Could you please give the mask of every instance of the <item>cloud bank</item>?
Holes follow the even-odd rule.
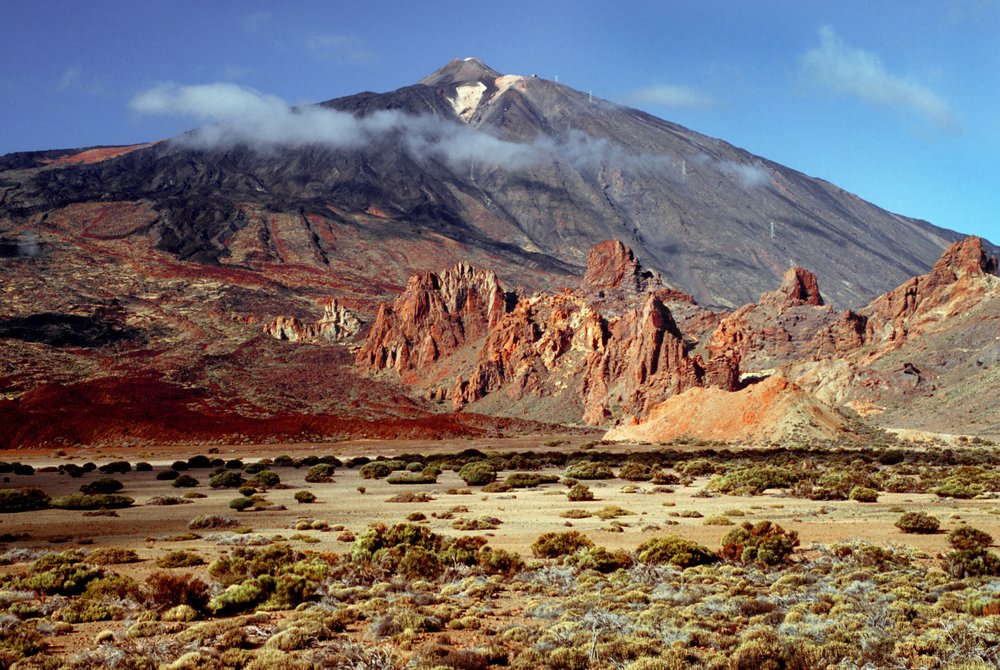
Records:
[[[946,102],[926,86],[888,72],[877,54],[853,47],[845,43],[838,37],[830,26],[824,26],[819,30],[820,44],[803,55],[800,62],[801,71],[805,79],[811,83],[840,95],[852,96],[872,105],[915,114],[924,118],[942,128],[949,128],[955,125],[955,118]]]
[[[417,160],[438,159],[454,170],[464,170],[470,167],[501,167],[508,170],[520,170],[545,161],[562,161],[584,169],[607,163],[648,167],[660,158],[631,156],[618,146],[602,138],[595,138],[577,130],[570,131],[559,140],[543,137],[531,143],[510,142],[468,125],[427,115],[414,115],[396,110],[376,112],[360,118],[346,112],[315,106],[291,107],[281,98],[231,83],[220,83],[188,86],[166,83],[140,93],[130,101],[129,107],[137,113],[188,117],[206,125],[173,140],[192,147],[206,149],[245,145],[264,151],[285,147],[320,145],[338,149],[357,149],[373,144],[389,136],[398,137],[402,146]]]
[[[626,100],[630,104],[642,104],[679,109],[704,109],[712,106],[716,103],[713,98],[688,87],[671,85],[654,85],[638,89],[629,95]]]

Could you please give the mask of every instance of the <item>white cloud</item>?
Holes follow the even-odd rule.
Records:
[[[638,89],[629,95],[626,100],[632,104],[641,104],[680,109],[702,109],[714,106],[715,100],[711,97],[687,86],[667,85],[654,85]]]
[[[850,46],[842,41],[828,25],[819,30],[820,45],[803,54],[800,62],[801,72],[808,82],[841,95],[852,96],[872,105],[916,114],[943,128],[952,127],[955,123],[954,116],[946,102],[929,88],[910,79],[892,74],[885,67],[877,54]]]
[[[56,82],[56,90],[61,91],[67,91],[80,81],[82,74],[82,69],[78,66],[73,66],[64,71],[63,73]]]
[[[511,142],[466,124],[427,115],[414,115],[395,110],[378,112],[362,117],[332,109],[316,106],[291,107],[281,98],[231,83],[219,83],[189,86],[165,83],[136,95],[128,105],[137,113],[189,117],[206,124],[174,140],[200,149],[244,145],[266,151],[277,147],[323,145],[335,148],[356,148],[369,145],[390,135],[397,136],[401,145],[417,160],[441,160],[455,170],[465,170],[471,164],[481,168],[522,169],[540,162],[555,161],[570,164],[581,170],[591,170],[607,164],[649,168],[668,164],[661,157],[628,155],[617,144],[574,130],[559,140],[546,137],[527,143]]]
[[[343,35],[312,34],[305,39],[305,48],[318,60],[342,64],[361,64],[370,62],[375,59],[375,54],[364,48],[363,42],[357,38]]]

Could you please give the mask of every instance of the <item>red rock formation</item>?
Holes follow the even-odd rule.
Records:
[[[789,307],[804,305],[822,306],[824,302],[819,291],[817,278],[813,273],[803,268],[795,266],[788,270],[783,277],[782,284],[775,297],[783,297],[782,306]]]
[[[984,277],[997,274],[997,257],[986,255],[979,237],[969,237],[950,245],[928,274],[912,278],[894,290],[878,298],[863,310],[868,318],[866,333],[868,338],[898,345],[908,338],[913,328],[920,330],[925,320],[936,321],[964,312],[979,301],[988,285]]]
[[[392,306],[381,304],[367,339],[355,357],[357,364],[369,372],[391,369],[401,373],[419,369],[448,356],[464,344],[486,335],[500,320],[506,312],[506,296],[493,271],[478,271],[466,264],[460,264],[440,275],[429,272],[411,277],[404,292],[394,300]]]
[[[363,324],[354,312],[339,304],[336,297],[320,303],[324,310],[324,315],[314,324],[304,324],[299,318],[280,316],[263,326],[262,331],[278,340],[297,341],[306,341],[322,339],[332,341],[346,340],[358,333]]]

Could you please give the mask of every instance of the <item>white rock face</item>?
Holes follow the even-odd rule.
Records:
[[[456,113],[463,121],[468,122],[478,107],[487,88],[485,84],[481,82],[474,83],[460,86],[456,88],[456,97],[450,101]]]

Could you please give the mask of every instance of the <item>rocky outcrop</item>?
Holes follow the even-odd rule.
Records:
[[[411,277],[405,290],[391,305],[384,304],[380,306],[369,334],[356,356],[356,363],[366,371],[373,372],[388,369],[403,373],[423,368],[449,356],[465,344],[486,336],[500,321],[507,310],[508,298],[493,271],[477,271],[467,264],[460,264],[441,274],[427,272]]]
[[[343,341],[351,338],[361,330],[363,323],[354,312],[339,304],[335,297],[320,304],[324,310],[323,316],[313,324],[306,324],[296,317],[279,316],[262,327],[263,332],[279,340],[296,342],[321,340],[334,341]]]
[[[620,289],[627,295],[636,295],[662,286],[662,281],[656,273],[643,269],[635,258],[631,249],[618,240],[607,240],[592,247],[589,252],[587,267],[581,287],[583,293],[601,293],[608,290]]]
[[[930,323],[940,321],[962,313],[978,303],[990,286],[996,286],[997,258],[986,253],[981,238],[969,237],[950,246],[943,254],[928,274],[912,278],[892,291],[878,298],[862,311],[867,317],[866,333],[868,338],[897,347],[912,334],[926,329]]]
[[[864,344],[866,321],[865,317],[849,310],[839,314],[825,304],[819,290],[817,278],[813,273],[798,266],[786,271],[780,289],[763,293],[758,303],[745,305],[724,317],[708,340],[707,349],[714,356],[728,352],[739,359],[743,368],[751,372],[769,370],[797,359],[841,355]]]

